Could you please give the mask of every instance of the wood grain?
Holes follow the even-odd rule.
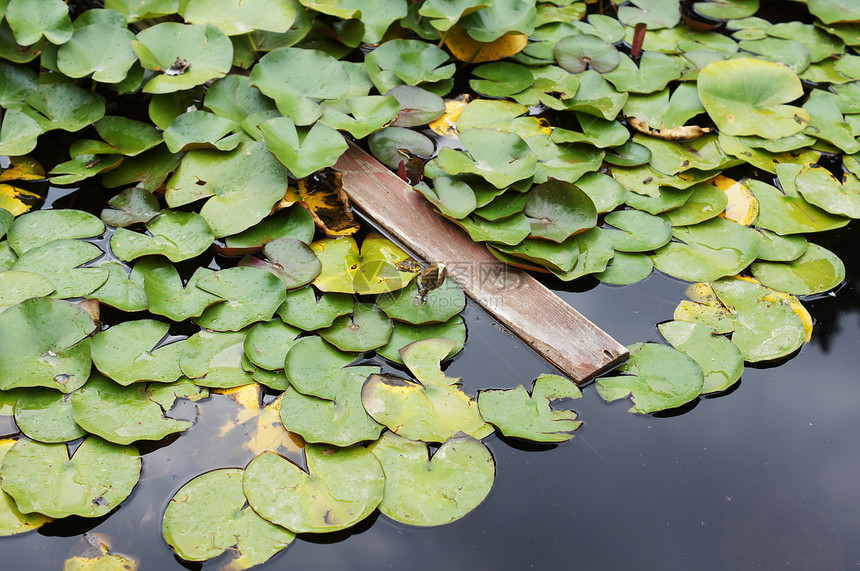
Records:
[[[511,267],[496,259],[484,246],[474,242],[462,229],[434,212],[432,205],[419,193],[372,157],[353,144],[334,167],[343,173],[343,186],[353,205],[413,253],[426,262],[445,262],[450,278],[454,278],[471,298],[539,354],[580,385],[624,361],[628,354],[624,347],[525,271]]]

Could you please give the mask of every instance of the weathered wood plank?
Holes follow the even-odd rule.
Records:
[[[445,262],[449,276],[457,280],[471,298],[524,341],[529,346],[576,382],[582,383],[624,361],[628,355],[625,348],[526,272],[501,263],[483,246],[472,241],[462,229],[435,213],[431,204],[393,173],[359,148],[352,145],[334,167],[343,173],[343,188],[349,196],[352,204],[425,262]]]

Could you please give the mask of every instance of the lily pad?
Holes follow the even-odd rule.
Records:
[[[271,273],[248,267],[237,267],[218,271],[201,277],[196,284],[199,288],[226,300],[205,309],[200,317],[195,318],[195,322],[202,327],[219,331],[237,331],[255,322],[270,320],[285,298],[285,287],[282,281]]]
[[[104,232],[104,224],[96,217],[86,212],[72,209],[44,210],[36,211],[20,216],[12,223],[7,232],[9,244],[19,256],[31,249],[59,239],[87,238],[99,236]]]
[[[345,315],[337,318],[330,327],[323,329],[318,332],[321,337],[342,351],[361,352],[369,351],[385,345],[389,340],[393,325],[390,319],[380,309],[373,305],[365,303],[355,303],[352,315]]]
[[[785,105],[803,95],[801,84],[795,73],[783,65],[754,58],[738,58],[711,63],[700,71],[697,84],[700,98],[709,115],[721,131],[729,135],[757,135],[768,138],[778,138],[790,136],[802,130],[809,123],[809,114],[801,108]]]
[[[376,349],[376,353],[395,363],[404,364],[399,351],[410,343],[424,339],[441,338],[451,339],[456,344],[446,358],[451,358],[461,351],[465,343],[467,331],[462,317],[454,316],[446,322],[415,325],[406,322],[396,321],[389,342],[383,347]]]
[[[157,198],[150,192],[142,188],[134,187],[122,191],[107,202],[112,208],[103,209],[101,215],[102,221],[114,227],[123,227],[140,223],[147,223],[157,216],[160,212]]]
[[[173,262],[177,262],[196,257],[208,249],[214,238],[212,230],[203,216],[193,212],[187,212],[166,210],[145,225],[150,234],[143,234],[119,227],[111,237],[110,244],[111,250],[120,260],[129,261],[147,255],[161,254]]]
[[[522,138],[512,133],[503,133],[489,129],[471,129],[460,134],[460,139],[466,148],[466,152],[453,150],[447,147],[442,148],[435,160],[442,169],[449,174],[472,173],[482,177],[499,189],[505,188],[518,181],[534,175],[537,164],[537,157]]]
[[[287,292],[284,303],[279,307],[277,313],[285,323],[307,331],[311,331],[331,326],[337,317],[352,313],[354,301],[351,295],[340,293],[326,293],[318,298],[314,290],[310,285]]]
[[[254,364],[265,369],[273,371],[284,368],[284,360],[287,353],[296,342],[301,331],[279,320],[258,323],[251,327],[244,343],[244,354]]]
[[[424,134],[402,127],[388,127],[371,135],[368,139],[369,147],[374,156],[382,162],[392,168],[398,168],[401,162],[408,161],[412,157],[430,157],[435,153],[435,147],[433,141]]]
[[[773,186],[764,182],[750,179],[747,184],[760,204],[760,212],[755,224],[760,227],[782,235],[797,234],[811,232],[820,232],[843,227],[849,223],[849,218],[833,215],[809,203],[799,195],[793,195],[785,194]]]
[[[321,169],[334,165],[338,158],[347,148],[347,143],[336,130],[320,122],[308,127],[299,127],[291,117],[278,117],[263,122],[259,126],[270,151],[290,172],[295,178],[303,178]]]
[[[229,568],[235,570],[246,569],[263,563],[289,545],[295,537],[293,533],[260,517],[246,502],[242,485],[245,471],[238,469],[225,468],[205,473],[196,477],[182,487],[171,499],[166,509],[163,522],[163,532],[165,540],[181,558],[187,561],[204,561],[229,552]]]
[[[729,200],[725,192],[715,185],[712,181],[692,185],[692,193],[683,205],[669,210],[664,214],[664,218],[670,222],[672,226],[686,226],[700,223],[720,215],[728,207]]]
[[[313,238],[314,232],[314,225],[313,220],[309,212],[298,204],[281,210],[271,216],[264,219],[255,226],[239,234],[226,237],[225,244],[227,249],[244,253],[255,251],[272,241],[281,238],[292,238],[309,244]]]
[[[444,176],[438,176],[433,181],[434,187],[430,188],[426,183],[422,182],[415,186],[415,190],[420,192],[444,215],[459,219],[466,217],[478,206],[474,192],[468,184],[455,178]]]
[[[246,468],[243,484],[244,493],[252,508],[264,518],[296,533],[337,531],[354,525],[372,513],[382,500],[385,477],[382,468],[374,455],[363,447],[340,448],[311,444],[304,447],[308,473],[274,452],[266,452],[256,457]],[[290,488],[291,493],[283,494],[278,491]]]
[[[659,217],[637,210],[622,210],[610,213],[605,218],[605,223],[615,228],[607,229],[615,250],[622,252],[644,252],[657,249],[668,243],[672,236],[672,226]]]
[[[773,232],[759,228],[758,230],[762,237],[762,246],[759,252],[758,260],[777,262],[786,262],[795,260],[801,256],[808,247],[808,243],[806,239],[802,234],[785,236],[781,236]]]
[[[6,453],[0,473],[4,491],[14,498],[18,508],[25,513],[38,512],[54,519],[73,515],[84,517],[98,517],[108,514],[126,499],[139,480],[142,459],[134,446],[121,446],[107,442],[95,436],[90,436],[84,440],[71,457],[65,444],[47,444],[21,439]],[[39,474],[40,478],[33,478],[33,474]]]
[[[73,31],[68,9],[65,3],[60,0],[10,0],[5,7],[5,17],[15,36],[15,40],[22,46],[29,46],[38,42],[44,36],[49,42],[59,45],[71,39]]]
[[[179,365],[179,358],[182,348],[182,342],[176,342],[164,345],[160,344],[168,334],[169,324],[149,319],[122,322],[98,333],[93,337],[91,350],[94,364],[101,372],[121,385],[127,385],[137,382],[153,382],[169,383],[174,382],[183,375]]]
[[[198,150],[187,152],[178,169],[166,184],[165,197],[169,206],[175,208],[204,198],[211,197],[199,210],[217,238],[238,233],[253,226],[267,216],[276,202],[282,198],[288,181],[288,172],[268,151],[264,142],[249,142],[241,145],[227,154],[212,150]]]
[[[462,311],[466,305],[465,295],[461,287],[452,279],[446,279],[440,287],[431,290],[420,296],[417,283],[413,281],[409,286],[396,292],[380,295],[377,300],[379,307],[392,319],[413,324],[437,323],[445,322]]]
[[[504,255],[503,261],[513,265],[519,265],[524,261],[532,262],[560,272],[570,271],[575,264],[578,257],[579,249],[576,236],[572,236],[563,242],[557,243],[547,240],[527,238],[515,246],[506,246],[499,244],[493,244],[490,248],[493,253],[499,252]]]
[[[3,492],[0,496],[0,536],[10,536],[28,532],[38,528],[52,520],[52,519],[37,513],[32,513],[24,514],[19,511],[12,497]],[[15,440],[8,439],[0,441],[0,465],[11,447],[15,445]]]
[[[100,22],[77,28],[70,40],[59,47],[57,54],[57,64],[61,72],[68,76],[78,78],[92,74],[93,81],[116,84],[125,79],[132,66],[138,59],[131,45],[136,36],[123,25],[119,26],[114,23]]]
[[[233,0],[191,0],[185,4],[181,14],[186,22],[197,24],[211,24],[218,27],[229,36],[247,34],[256,30],[263,30],[281,33],[286,32],[294,22],[297,12],[295,4],[291,2],[273,2],[269,0],[246,0],[238,3]]]
[[[852,218],[860,218],[860,179],[850,172],[844,174],[841,181],[835,177],[826,169],[822,167],[815,167],[800,171],[794,180],[797,190],[806,201],[834,215]]]
[[[184,287],[182,281],[177,270],[171,266],[151,270],[144,275],[144,286],[149,306],[149,310],[153,313],[165,316],[174,321],[182,321],[189,318],[199,316],[209,306],[224,299],[195,286],[202,277],[215,272],[205,268],[198,268]]]
[[[705,394],[723,391],[727,389],[740,379],[743,372],[743,357],[740,351],[728,338],[712,334],[708,328],[699,324],[681,321],[670,321],[658,325],[659,332],[672,346],[694,359],[702,368],[704,375],[704,383],[701,393]]]
[[[452,437],[439,447],[431,458],[427,444],[410,440],[389,432],[368,448],[378,458],[385,472],[384,496],[379,507],[381,512],[395,521],[418,526],[443,525],[460,519],[478,506],[489,495],[495,475],[495,465],[489,449],[478,440],[461,433]]]
[[[57,443],[68,442],[86,436],[87,432],[80,427],[73,419],[73,413],[71,395],[45,388],[30,388],[19,391],[15,407],[15,423],[26,436],[33,440],[46,443]]]
[[[476,403],[459,389],[459,379],[446,377],[440,367],[440,362],[446,358],[456,343],[449,339],[429,339],[415,342],[403,348],[400,353],[405,364],[416,377],[418,382],[391,376],[373,375],[366,381],[362,394],[362,400],[368,413],[377,421],[403,437],[428,442],[443,442],[460,431],[481,438],[489,434],[492,430],[480,416]]]
[[[194,110],[179,115],[164,132],[164,141],[170,151],[174,153],[196,149],[215,149],[223,151],[231,151],[248,137],[233,132],[239,127],[236,122],[209,112],[200,110]]]
[[[634,404],[628,411],[646,414],[678,407],[698,397],[703,387],[704,377],[702,369],[697,362],[690,357],[670,347],[653,343],[638,343],[628,347],[631,359],[616,370],[625,374],[598,378],[596,382],[598,394],[605,400],[609,402],[631,396]]]
[[[36,273],[8,270],[0,272],[0,312],[27,299],[50,295],[55,289],[53,283],[46,277]]]
[[[200,386],[218,388],[228,388],[241,386],[255,382],[254,377],[243,369],[242,362],[247,332],[218,332],[202,330],[188,338],[182,347],[180,358],[180,366],[184,374]]]
[[[681,14],[675,1],[671,0],[636,0],[618,10],[618,19],[627,26],[634,26],[639,23],[645,23],[649,29],[673,28],[680,22]]]
[[[233,49],[229,38],[217,27],[211,24],[201,25],[194,25],[171,22],[161,22],[141,31],[131,45],[144,68],[158,73],[143,86],[143,92],[161,94],[185,90],[223,76],[229,71],[232,63]]]
[[[334,400],[337,396],[341,381],[341,376],[350,374],[344,372],[347,365],[356,360],[357,355],[341,351],[318,336],[309,336],[297,340],[287,353],[284,362],[285,373],[292,386],[304,394],[328,400]]]
[[[760,282],[767,287],[795,295],[809,295],[828,291],[839,285],[845,278],[845,267],[842,261],[834,254],[828,250],[816,244],[809,244],[805,251],[799,258],[785,263],[777,262],[754,262],[750,268],[753,275]]]
[[[49,298],[32,298],[24,301],[0,313],[0,371],[0,389],[41,386],[55,389],[65,393],[74,391],[86,382],[91,366],[89,334],[95,329],[95,324],[85,311],[74,304]]]
[[[565,272],[551,270],[555,275],[564,281],[570,281],[589,274],[603,272],[614,255],[611,237],[605,230],[595,227],[575,237],[579,253],[574,267]]]
[[[648,277],[652,272],[654,265],[650,257],[645,254],[637,253],[628,253],[616,251],[614,255],[604,270],[593,275],[602,282],[617,285],[626,285],[639,282]]]
[[[572,184],[564,181],[550,181],[533,187],[529,192],[529,198],[523,212],[529,219],[531,227],[530,237],[545,239],[560,243],[573,235],[594,227],[597,221],[597,214],[593,203],[587,194]]]
[[[322,270],[318,276],[312,284],[324,292],[357,293],[363,295],[389,292],[404,288],[416,274],[421,271],[421,266],[393,242],[375,233],[371,233],[365,239],[359,252],[355,240],[350,236],[331,239],[322,239],[310,245],[322,264]]]
[[[365,57],[365,65],[374,85],[381,94],[403,84],[416,86],[423,83],[433,83],[448,79],[454,74],[455,68],[454,64],[445,64],[449,59],[448,54],[437,46],[417,40],[403,39],[395,39],[383,43]],[[424,84],[425,89],[431,87]]]
[[[679,241],[669,243],[654,254],[652,259],[657,269],[675,277],[691,281],[709,281],[740,272],[756,259],[760,246],[760,237],[755,231],[723,218],[715,218],[695,225],[674,228],[672,232],[674,238]]]
[[[575,420],[576,413],[569,410],[555,410],[551,408],[553,404],[564,399],[576,399],[581,397],[581,392],[577,386],[568,379],[557,375],[544,374],[534,382],[531,394],[521,385],[513,389],[505,390],[481,390],[478,395],[478,404],[482,417],[488,422],[498,427],[505,436],[540,442],[564,442],[574,437],[573,433],[583,423]]]
[[[592,69],[600,73],[612,72],[619,64],[619,51],[610,43],[596,36],[588,34],[578,34],[565,37],[557,43],[554,49],[554,54],[559,66],[571,73],[581,73],[590,65]]]

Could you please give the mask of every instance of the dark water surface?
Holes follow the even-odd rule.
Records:
[[[470,515],[448,526],[424,529],[401,525],[376,514],[353,531],[301,537],[262,569],[380,570],[629,569],[847,569],[860,565],[860,295],[856,223],[830,247],[844,260],[850,277],[837,294],[805,302],[817,322],[812,342],[779,366],[746,369],[740,384],[721,396],[702,399],[686,409],[655,417],[628,414],[629,400],[606,405],[589,385],[572,405],[585,423],[571,442],[556,446],[530,446],[487,438],[497,465],[497,479],[489,498]],[[115,551],[140,558],[142,570],[219,569],[224,558],[201,565],[179,562],[161,537],[161,520],[166,503],[181,486],[198,474],[219,467],[244,467],[253,454],[241,448],[244,437],[238,430],[219,437],[222,425],[239,410],[227,397],[217,395],[201,404],[198,424],[165,446],[145,450],[144,471],[138,488],[114,515],[97,521],[71,517],[22,536],[0,539],[4,556],[0,569],[61,569],[64,558],[86,530],[104,534]],[[627,287],[598,286],[583,292],[558,292],[570,303],[624,344],[660,339],[654,324],[669,320],[687,285],[655,273],[646,281]],[[462,376],[467,392],[526,384],[551,368],[474,305],[466,309],[468,346],[446,369],[449,376]]]

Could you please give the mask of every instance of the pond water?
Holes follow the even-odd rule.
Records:
[[[377,514],[347,532],[301,537],[261,569],[523,569],[532,568],[597,569],[659,568],[676,569],[843,569],[860,565],[860,502],[856,487],[860,468],[858,351],[860,347],[860,281],[856,223],[841,232],[817,237],[843,259],[849,275],[841,290],[805,303],[817,322],[812,341],[791,359],[768,367],[747,367],[740,383],[722,395],[700,399],[684,409],[651,416],[628,414],[629,400],[606,405],[591,385],[572,406],[585,423],[572,441],[556,446],[525,445],[492,437],[486,440],[495,458],[498,476],[488,499],[467,517],[447,526],[426,529],[404,526]],[[201,405],[197,424],[178,438],[168,438],[156,447],[142,448],[145,458],[141,483],[113,516],[97,519],[68,518],[21,536],[0,539],[4,552],[4,569],[60,569],[68,553],[88,530],[103,534],[115,552],[138,557],[142,569],[220,569],[223,558],[202,565],[179,561],[161,537],[161,521],[167,502],[182,485],[201,472],[220,467],[244,467],[253,456],[242,444],[253,433],[252,424],[227,431],[225,425],[240,409],[226,396],[216,395]],[[656,273],[642,283],[624,287],[581,285],[581,291],[565,291],[563,282],[548,282],[564,298],[623,344],[660,339],[654,324],[669,320],[687,284]],[[447,375],[463,377],[466,392],[524,384],[553,369],[473,304],[464,313],[468,329],[467,348],[447,367]]]

